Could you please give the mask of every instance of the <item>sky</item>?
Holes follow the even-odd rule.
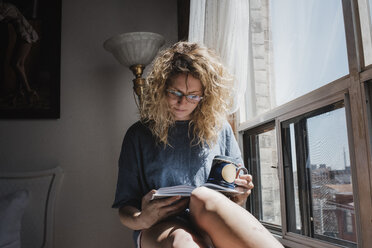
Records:
[[[296,98],[345,75],[348,74],[348,67],[346,45],[342,12],[341,0],[329,0],[325,1],[317,0],[271,0],[271,27],[274,63],[274,77],[276,105],[280,105]]]
[[[372,6],[372,0],[369,0],[369,6]],[[370,17],[372,21],[372,12],[370,10]]]
[[[273,51],[275,98],[277,106],[292,100],[348,74],[348,66],[345,35],[341,0],[270,0],[272,45]],[[311,164],[325,164],[333,169],[344,169],[344,150],[346,153],[346,164],[350,166],[346,126],[345,109],[341,108],[330,113],[308,119],[308,132]]]
[[[345,165],[350,166],[349,152],[347,136],[345,108],[342,108],[317,116],[308,119],[307,123],[309,144],[310,164],[319,164],[323,163],[335,170],[341,170],[345,168]],[[343,156],[345,152],[346,156]]]

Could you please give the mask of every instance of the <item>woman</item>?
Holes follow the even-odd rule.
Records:
[[[196,188],[189,199],[182,199],[178,196],[164,199],[151,200],[152,195],[161,187],[184,184],[199,186],[207,180],[214,155],[229,156],[242,163],[241,154],[231,128],[226,119],[228,110],[232,102],[231,93],[232,81],[216,55],[210,50],[198,44],[185,42],[179,42],[164,51],[158,56],[148,77],[148,84],[143,97],[140,111],[141,120],[129,128],[125,136],[119,161],[119,170],[116,197],[113,207],[118,208],[121,222],[126,226],[134,230],[134,237],[138,247],[212,247],[272,247],[282,247],[261,224],[242,207],[253,187],[251,175],[242,175],[235,182],[243,193],[236,197],[230,199],[221,194],[203,187]]]
[[[10,63],[16,75],[17,80],[16,83],[16,91],[13,97],[12,102],[13,105],[17,105],[24,98],[25,98],[27,105],[32,105],[39,101],[39,96],[36,90],[32,89],[26,74],[25,63],[33,44],[38,41],[39,37],[35,30],[32,26],[22,14],[18,8],[14,5],[9,3],[4,2],[0,0],[0,22],[3,22],[12,24],[16,33],[17,37],[13,50],[11,59]],[[3,76],[1,72],[0,77],[1,81]],[[0,70],[4,70],[1,67]]]

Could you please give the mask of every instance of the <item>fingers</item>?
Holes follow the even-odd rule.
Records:
[[[252,182],[248,182],[247,180],[237,179],[236,178],[235,183],[237,186],[238,187],[242,187],[246,189],[252,189],[254,186]]]
[[[248,174],[243,174],[245,175],[241,175],[240,174],[239,179],[243,179],[248,181],[251,182],[252,182],[253,178],[252,179],[252,175]]]
[[[159,207],[163,207],[167,206],[172,205],[176,202],[181,199],[181,196],[175,196],[171,197],[160,199],[155,200],[157,204]]]
[[[160,215],[164,218],[177,214],[183,211],[187,208],[189,202],[189,198],[185,198],[178,201],[173,204],[166,206],[165,206],[160,209]]]
[[[159,207],[167,206],[172,204],[176,201],[177,201],[182,197],[180,196],[176,196],[164,198],[153,200],[151,200],[154,193],[155,195],[156,191],[154,188],[153,190],[149,191],[143,198],[144,201],[148,203],[152,202],[150,203],[156,205]]]
[[[252,176],[249,174],[243,174],[245,175],[240,175],[239,178],[235,179],[234,183],[237,185],[236,190],[242,192],[242,194],[237,195],[231,198],[232,201],[242,206],[245,202],[248,197],[251,193],[251,188],[252,190],[254,186],[252,180]]]
[[[151,200],[152,196],[156,191],[152,190],[143,197],[142,204],[142,210],[140,215],[141,221],[144,225],[147,228],[158,222],[163,219],[183,211],[188,205],[188,200],[184,199],[180,200],[182,196],[178,196],[161,199]]]
[[[235,183],[238,187],[242,187],[249,190],[253,188],[254,186],[254,185],[252,181],[252,176],[249,174],[245,174],[247,175],[240,175],[239,178],[235,179]]]
[[[175,202],[175,203],[165,207],[163,207],[164,211],[168,213],[171,213],[183,211],[188,205],[189,201],[189,198],[185,198]]]
[[[147,203],[148,202],[152,199],[152,195],[156,193],[156,189],[155,191],[154,189],[150,191],[143,197],[143,201],[144,199]]]

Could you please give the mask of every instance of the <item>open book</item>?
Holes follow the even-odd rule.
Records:
[[[154,195],[153,195],[151,200],[156,199],[180,195],[182,197],[188,197],[190,196],[192,191],[196,188],[195,186],[185,185],[178,185],[176,186],[175,186],[159,188]],[[227,195],[232,195],[244,193],[230,188],[225,187],[212,183],[206,183],[202,185],[202,186],[215,190]]]

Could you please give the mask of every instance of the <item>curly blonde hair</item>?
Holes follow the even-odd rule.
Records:
[[[162,50],[154,61],[152,69],[147,78],[147,86],[145,87],[140,110],[141,121],[147,123],[154,136],[158,138],[160,142],[166,145],[168,144],[168,131],[171,126],[175,124],[174,118],[169,108],[166,90],[170,84],[171,78],[181,73],[190,74],[195,78],[200,80],[203,90],[203,98],[191,115],[191,119],[189,123],[189,130],[192,126],[193,141],[211,146],[217,141],[218,132],[227,116],[228,111],[232,103],[232,78],[214,51],[200,44],[187,42],[179,42],[164,50]]]

